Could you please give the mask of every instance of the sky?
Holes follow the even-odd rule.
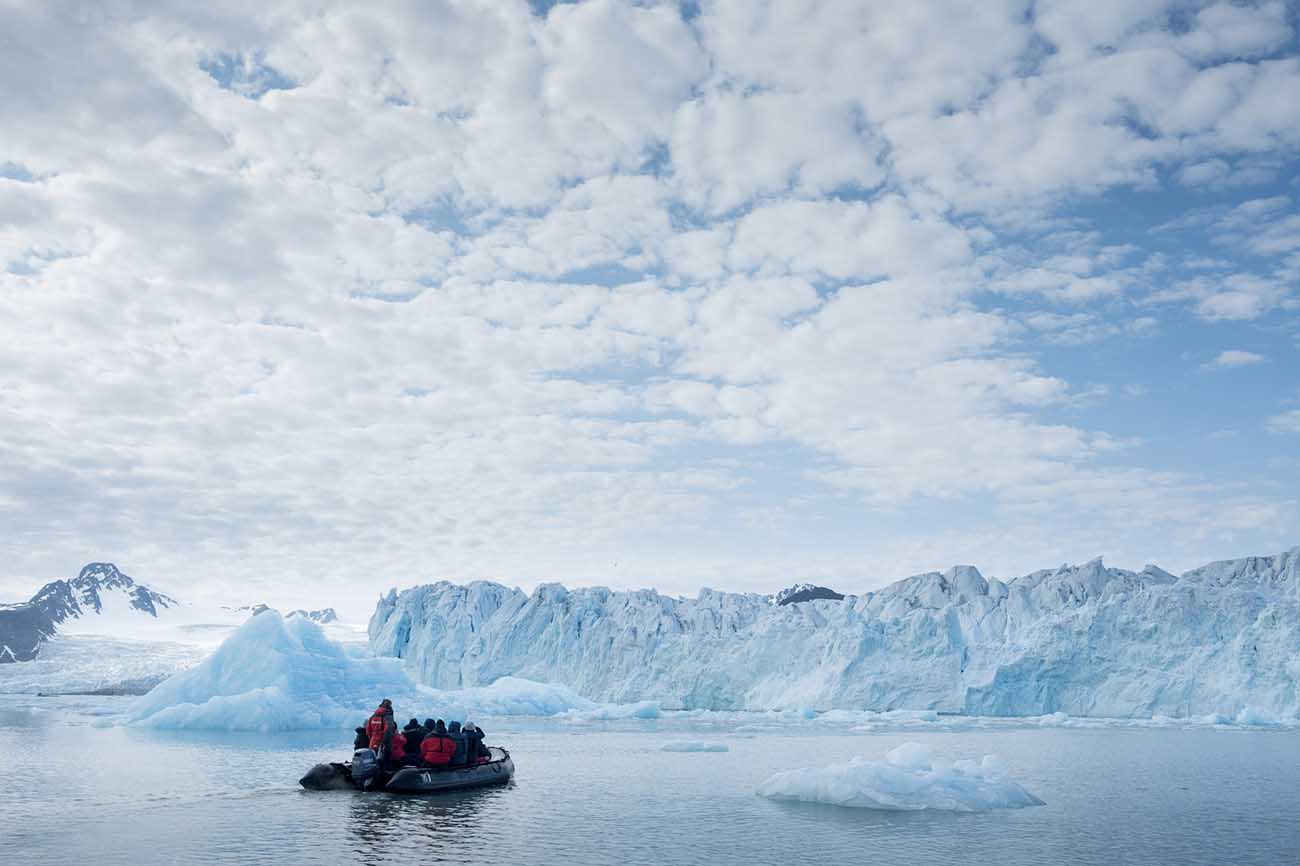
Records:
[[[1107,0],[1079,2],[506,2],[0,2],[0,541],[0,599],[14,600],[97,559],[186,600],[334,606],[364,617],[383,590],[439,579],[641,587],[692,595],[701,587],[766,592],[806,579],[855,593],[962,562],[1002,578],[1103,555],[1113,565],[1184,570],[1214,559],[1278,552],[1300,543],[1300,18],[1297,4]]]

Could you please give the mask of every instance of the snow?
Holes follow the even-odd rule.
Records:
[[[674,740],[666,743],[661,747],[661,751],[676,752],[690,752],[715,753],[728,752],[730,748],[726,745],[700,741],[682,740]]]
[[[138,694],[146,691],[168,676],[194,665],[210,652],[208,648],[192,644],[94,637],[73,635],[56,637],[47,642],[36,659],[0,665],[0,693],[45,694],[125,693]]]
[[[59,636],[74,635],[105,637],[121,640],[140,640],[154,642],[171,642],[214,648],[250,619],[250,609],[210,605],[206,606],[180,602],[159,611],[155,618],[130,607],[130,597],[119,591],[100,591],[102,612],[97,614],[93,610],[58,624]],[[327,635],[342,641],[364,641],[366,637],[363,629],[356,625],[333,621],[324,626]]]
[[[71,583],[77,595],[77,610],[57,623],[57,634],[41,644],[35,659],[0,664],[0,693],[72,694],[94,692],[140,694],[178,671],[194,666],[251,618],[248,609],[186,604],[156,593],[105,564],[90,565]],[[363,627],[334,621],[325,626],[326,635],[359,646],[366,640]],[[133,606],[133,592],[149,592],[156,601],[156,617]],[[0,658],[5,655],[5,647],[0,646]]]
[[[995,756],[987,755],[980,761],[965,759],[950,764],[933,759],[929,747],[911,741],[889,751],[880,762],[857,756],[848,762],[819,768],[798,769],[775,774],[760,785],[757,794],[777,800],[823,803],[848,807],[895,811],[935,810],[961,812],[979,812],[1000,808],[1022,808],[1043,802],[1008,777],[1008,769]]]
[[[656,702],[663,710],[778,711],[871,711],[857,725],[920,724],[943,715],[1148,719],[1223,719],[1244,723],[1293,724],[1300,720],[1300,547],[1287,553],[1210,564],[1177,577],[1151,565],[1139,572],[1107,567],[1100,559],[1006,580],[987,579],[970,565],[908,578],[874,593],[777,607],[767,596],[703,590],[696,599],[667,597],[650,590],[628,592],[544,584],[530,594],[489,582],[425,585],[381,598],[368,629],[375,653],[402,657],[417,680],[439,689],[484,685],[505,676],[564,682],[586,699],[602,703]],[[918,711],[929,716],[889,716]]]

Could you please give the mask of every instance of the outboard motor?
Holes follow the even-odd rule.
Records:
[[[373,750],[367,748],[354,751],[351,769],[353,780],[364,787],[368,787],[369,783],[379,774],[380,766],[377,756]]]

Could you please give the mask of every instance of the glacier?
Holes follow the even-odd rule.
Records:
[[[986,579],[970,565],[919,575],[868,594],[779,605],[770,596],[702,590],[696,598],[667,597],[652,590],[622,591],[543,584],[530,594],[485,580],[462,585],[443,581],[382,596],[368,626],[374,653],[399,658],[418,681],[438,689],[464,689],[512,677],[563,683],[588,700],[607,703],[656,702],[666,710],[840,710],[1001,716],[1205,719],[1295,723],[1300,713],[1300,546],[1282,554],[1212,563],[1177,576],[1151,565],[1138,572],[1104,566],[1100,559],[1005,580]]]
[[[820,768],[804,768],[777,773],[761,784],[756,793],[770,799],[818,803],[890,811],[911,811],[930,810],[964,812],[979,812],[997,808],[1021,808],[1044,803],[1008,777],[1008,770],[996,756],[987,755],[981,760],[963,759],[950,764],[934,760],[928,746],[910,741],[888,752],[882,761],[874,761],[858,755],[848,762]]]

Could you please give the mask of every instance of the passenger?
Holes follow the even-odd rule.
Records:
[[[391,768],[400,767],[405,761],[407,755],[406,748],[406,737],[399,731],[393,734],[391,741],[387,762]]]
[[[406,726],[403,728],[402,733],[406,740],[406,745],[405,750],[408,757],[418,757],[421,753],[420,748],[421,742],[425,734],[424,729],[416,718],[411,718]]]
[[[445,767],[451,762],[455,749],[454,744],[444,731],[440,733],[436,728],[424,737],[421,747],[421,759],[423,764],[432,767]]]
[[[448,726],[448,736],[455,745],[455,750],[451,762],[452,766],[461,766],[466,763],[467,747],[467,739],[461,728],[460,722],[456,721],[452,721]]]
[[[482,763],[487,756],[485,747],[483,743],[484,736],[481,730],[474,724],[467,721],[463,729],[467,740],[467,764],[473,764]]]
[[[369,737],[364,726],[355,728],[356,734],[354,741],[354,751],[362,749],[368,748],[369,744]]]
[[[393,735],[397,732],[391,701],[385,697],[367,722],[366,729],[369,738],[368,745],[373,750],[382,758],[390,751]]]

